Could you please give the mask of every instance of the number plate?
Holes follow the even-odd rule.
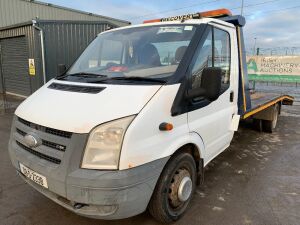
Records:
[[[21,173],[31,180],[40,185],[46,188],[48,188],[47,180],[45,176],[43,176],[40,174],[32,170],[20,163],[20,167]]]

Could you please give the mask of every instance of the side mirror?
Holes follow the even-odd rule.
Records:
[[[191,90],[190,89],[187,93],[187,98],[189,99],[193,99],[197,97],[204,97],[209,100],[211,101],[215,101],[219,96],[221,91],[222,73],[222,69],[217,67],[208,67],[203,69],[201,80],[201,87]]]
[[[64,64],[58,64],[57,69],[57,74],[58,76],[62,76],[66,71],[66,65]]]

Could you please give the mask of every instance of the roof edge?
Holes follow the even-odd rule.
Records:
[[[68,11],[71,11],[79,13],[86,15],[100,17],[100,18],[104,18],[117,21],[119,22],[126,23],[130,25],[132,23],[129,21],[123,20],[110,17],[97,14],[75,9],[67,7],[61,6],[55,4],[49,3],[33,0],[19,0],[22,1],[30,3],[37,4],[45,6],[51,7]]]
[[[25,22],[24,22],[11,25],[4,27],[0,27],[0,31],[2,31],[16,28],[26,26],[31,26],[36,23],[36,24],[49,23],[58,23],[79,24],[101,24],[105,25],[116,26],[115,24],[109,21],[104,20],[102,21],[91,21],[73,20],[33,20]]]
[[[3,27],[0,27],[0,31],[12,29],[25,26],[29,26],[33,24],[33,21],[26,21],[28,22],[24,22],[11,25]]]

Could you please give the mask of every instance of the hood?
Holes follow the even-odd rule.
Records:
[[[126,85],[104,84],[92,84],[68,82],[55,80],[51,80],[22,103],[17,109],[15,113],[18,117],[40,125],[60,130],[76,133],[88,133],[96,126],[103,123],[116,119],[139,113],[145,105],[159,89],[162,85]],[[53,89],[48,87],[53,83],[67,85],[89,87],[95,87],[104,88],[98,93],[80,93],[78,87],[72,90],[68,89],[63,90],[57,88]]]

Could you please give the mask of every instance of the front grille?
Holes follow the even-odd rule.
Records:
[[[55,149],[60,151],[64,151],[66,150],[66,146],[64,145],[63,145],[56,143],[45,140],[42,139],[42,145]],[[16,132],[20,134],[20,135],[24,137],[27,133],[17,128],[16,127]]]
[[[19,133],[21,136],[25,136],[26,134],[27,133],[17,128],[16,130],[18,134]]]
[[[55,129],[46,127],[45,130],[46,133],[52,134],[58,136],[67,138],[71,138],[72,134],[71,132],[68,132]]]
[[[46,146],[60,151],[64,151],[66,150],[66,146],[51,142],[50,141],[42,140],[42,144]]]
[[[30,127],[31,125],[31,123],[30,122],[23,119],[19,117],[18,118],[19,122],[23,123],[25,125]]]
[[[16,140],[17,145],[24,150],[31,153],[32,154],[38,157],[46,160],[56,164],[60,164],[61,162],[61,160],[47,155],[43,154],[32,149],[24,145],[17,141]]]
[[[18,116],[18,121],[25,125],[34,129],[37,130],[54,135],[66,138],[71,138],[72,134],[71,132],[63,131],[47,127],[42,126],[34,123],[32,123],[19,117]]]

